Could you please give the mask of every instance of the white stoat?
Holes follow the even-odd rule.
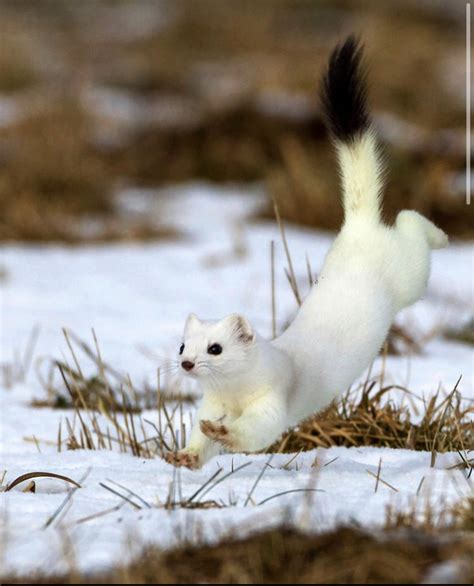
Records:
[[[258,451],[266,447],[288,427],[288,393],[293,387],[293,367],[291,359],[285,353],[257,335],[246,318],[237,314],[232,314],[219,321],[201,321],[192,313],[187,320],[184,332],[184,340],[179,350],[181,366],[189,375],[197,378],[203,390],[203,398],[186,448],[176,453],[167,453],[167,460],[177,465],[184,465],[192,468],[201,466],[205,461],[218,453],[221,444],[231,451]]]
[[[243,316],[231,316],[217,323],[199,322],[194,316],[188,319],[182,348],[183,368],[195,363],[196,375],[202,382],[204,397],[189,444],[181,453],[169,455],[168,460],[176,464],[199,466],[218,451],[219,443],[231,451],[256,451],[271,445],[284,430],[326,406],[353,383],[374,359],[382,346],[394,317],[399,310],[417,301],[425,292],[430,269],[430,250],[445,247],[448,241],[446,234],[417,212],[403,211],[399,213],[394,226],[385,226],[380,217],[380,200],[382,188],[382,165],[367,108],[366,91],[361,63],[361,49],[353,37],[349,38],[332,53],[322,86],[322,103],[328,127],[336,148],[342,181],[344,224],[327,255],[317,283],[308,295],[288,329],[272,343],[257,337]],[[211,350],[218,345],[218,355]]]

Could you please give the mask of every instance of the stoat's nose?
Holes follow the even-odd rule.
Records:
[[[182,368],[187,371],[190,372],[188,371],[192,370],[195,365],[193,362],[187,361],[183,361],[181,364]]]

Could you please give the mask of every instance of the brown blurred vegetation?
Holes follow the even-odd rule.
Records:
[[[73,2],[66,0],[0,0],[3,48],[0,58],[0,239],[79,240],[83,237],[76,220],[100,215],[104,228],[98,238],[156,237],[167,233],[157,226],[128,226],[115,220],[114,194],[122,185],[155,186],[199,178],[219,182],[262,181],[278,202],[283,216],[292,221],[336,230],[341,220],[335,160],[321,121],[316,95],[318,81],[332,46],[347,34],[358,33],[365,43],[370,70],[371,102],[387,157],[389,169],[385,211],[388,219],[404,206],[421,210],[454,236],[472,237],[473,224],[464,202],[464,3],[415,0],[318,0],[153,1],[111,0]]]
[[[15,584],[207,584],[401,584],[444,583],[452,579],[454,583],[471,583],[474,576],[474,565],[472,561],[474,542],[468,534],[456,532],[458,519],[454,518],[452,526],[442,531],[430,522],[419,523],[420,527],[398,530],[388,527],[384,530],[367,532],[356,525],[338,528],[321,534],[309,535],[291,528],[278,527],[241,538],[229,537],[213,545],[184,546],[167,552],[151,547],[129,564],[95,575],[82,574],[74,567],[64,576],[45,576],[11,577],[4,583]],[[443,537],[438,539],[433,539],[433,531]]]

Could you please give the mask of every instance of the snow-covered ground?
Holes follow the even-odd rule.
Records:
[[[432,469],[430,453],[368,448],[336,448],[305,453],[293,458],[289,454],[274,456],[249,500],[253,484],[268,461],[267,455],[220,456],[195,473],[184,469],[176,478],[174,468],[158,459],[148,460],[106,451],[74,451],[57,453],[56,443],[59,421],[71,412],[30,407],[31,398],[45,398],[34,368],[25,381],[0,389],[0,476],[5,469],[7,483],[20,474],[39,470],[57,472],[83,482],[57,519],[46,529],[45,525],[67,496],[69,487],[60,481],[38,480],[36,494],[20,492],[22,487],[0,495],[1,519],[0,567],[2,572],[61,571],[70,553],[80,570],[93,570],[124,561],[148,542],[169,547],[182,538],[214,540],[229,531],[247,532],[288,519],[308,530],[319,530],[353,519],[364,525],[383,524],[387,505],[406,506],[416,497],[422,509],[427,500],[437,508],[455,501],[472,491],[472,483],[461,470],[447,470],[460,459],[457,454],[444,454]],[[192,310],[202,317],[219,317],[233,311],[245,312],[263,335],[271,335],[270,241],[276,241],[277,324],[281,327],[295,310],[295,303],[283,272],[286,263],[277,228],[271,223],[245,221],[262,199],[259,191],[243,194],[236,187],[224,195],[203,184],[170,189],[156,199],[152,192],[124,193],[120,200],[124,214],[146,214],[180,230],[183,237],[175,241],[86,247],[34,246],[4,246],[1,259],[1,363],[14,363],[16,352],[23,352],[34,325],[41,329],[34,357],[68,355],[61,327],[66,327],[92,343],[91,328],[95,329],[104,360],[139,383],[154,379],[157,366],[143,351],[143,347],[162,356],[176,352],[186,314]],[[386,378],[427,397],[439,388],[450,390],[462,373],[459,389],[466,401],[474,401],[474,367],[471,347],[444,340],[435,333],[446,324],[453,326],[466,320],[473,311],[473,245],[453,243],[450,248],[435,253],[430,289],[425,299],[400,315],[399,321],[419,337],[430,335],[422,356],[388,357]],[[302,292],[307,290],[306,253],[316,273],[333,236],[329,234],[289,227],[287,235]],[[185,501],[221,466],[220,478],[242,464],[247,464],[201,498],[223,502],[224,508],[166,510],[161,505],[166,501],[173,478]],[[143,498],[131,497],[139,509],[102,487],[100,483],[127,493],[112,483],[116,481]],[[277,493],[317,487],[318,492],[294,492],[258,504]],[[394,488],[381,483],[376,493],[374,476],[382,458],[381,478]],[[96,516],[120,504],[120,509]]]

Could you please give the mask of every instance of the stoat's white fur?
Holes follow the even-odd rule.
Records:
[[[379,208],[380,180],[380,163],[373,134],[369,131],[350,145],[336,143],[343,178],[344,224],[327,255],[317,283],[312,289],[289,328],[273,342],[275,346],[290,356],[295,367],[296,385],[292,400],[289,404],[289,422],[292,424],[328,405],[338,394],[346,390],[374,359],[382,346],[394,317],[398,311],[418,300],[426,290],[430,267],[430,250],[447,246],[447,236],[431,222],[415,211],[400,211],[393,228],[381,223]]]
[[[271,445],[285,429],[323,408],[351,385],[374,359],[382,346],[394,317],[399,310],[417,301],[425,293],[430,267],[430,250],[445,247],[448,241],[445,233],[415,211],[400,211],[394,226],[386,226],[380,218],[381,164],[373,131],[366,120],[346,121],[349,128],[336,128],[333,134],[342,178],[344,224],[328,253],[316,285],[311,290],[288,329],[272,343],[259,338],[243,316],[233,315],[218,322],[202,322],[190,315],[185,329],[183,354],[179,358],[196,364],[194,374],[202,384],[203,398],[188,445],[181,453],[168,455],[168,460],[178,465],[198,466],[217,453],[221,445],[231,451],[257,451]],[[221,344],[223,351],[218,357],[207,354],[207,348],[214,343]],[[350,124],[357,126],[349,139]],[[344,46],[349,52],[355,48]]]
[[[195,377],[201,384],[203,396],[186,449],[176,454],[170,453],[167,459],[174,464],[198,467],[207,460],[218,453],[221,442],[228,450],[252,452],[264,449],[285,430],[288,424],[288,394],[294,383],[292,362],[286,353],[256,334],[244,316],[232,314],[219,321],[202,321],[192,313],[187,320],[184,333],[184,341],[179,359],[181,363],[190,362],[194,365],[189,375]],[[223,352],[218,355],[209,354],[208,349],[218,342]],[[204,435],[202,421],[208,423]]]

